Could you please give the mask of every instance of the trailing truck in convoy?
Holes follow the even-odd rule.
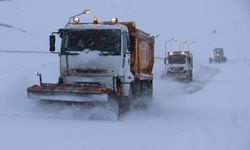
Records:
[[[215,62],[219,63],[228,61],[226,60],[228,59],[224,56],[224,52],[223,48],[215,48],[213,51],[212,55],[209,59],[209,63]]]
[[[189,51],[170,51],[169,53],[168,51],[167,64],[167,76],[168,76],[176,78],[185,78],[190,81],[192,81],[193,77],[193,57],[191,52]]]
[[[139,106],[145,107],[152,97],[153,91],[153,76],[152,72],[154,61],[154,37],[137,28],[134,22],[118,22],[117,18],[111,19],[113,21],[99,22],[95,16],[93,23],[80,23],[78,18],[72,18],[63,29],[59,29],[58,32],[53,32],[50,36],[50,51],[53,53],[58,53],[60,58],[60,75],[57,83],[42,83],[40,73],[40,84],[31,86],[27,89],[28,97],[32,99],[58,101],[80,102],[92,105],[105,104],[116,104],[113,107],[117,115],[130,108],[131,105],[141,107]],[[60,52],[55,52],[55,47],[56,33],[61,37],[61,47]]]

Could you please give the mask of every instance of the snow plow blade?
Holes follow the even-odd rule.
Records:
[[[45,83],[41,85],[34,85],[28,88],[27,90],[28,96],[28,98],[42,100],[64,101],[81,102],[107,102],[108,100],[108,93],[112,92],[112,89],[103,87],[98,85],[89,85],[69,84],[51,84]]]

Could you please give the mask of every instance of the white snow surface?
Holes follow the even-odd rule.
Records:
[[[46,73],[43,79],[49,82],[56,82],[57,66],[57,56],[46,54],[30,54],[28,58],[26,54],[3,54],[2,52],[0,57],[2,69],[0,91],[1,89],[0,102],[0,149],[10,150],[15,149],[58,149],[62,150],[71,149],[89,149],[93,150],[106,149],[160,149],[183,149],[187,150],[192,149],[203,150],[216,149],[220,150],[225,149],[249,149],[250,125],[249,79],[250,73],[250,66],[241,62],[229,62],[225,64],[196,64],[194,70],[194,81],[190,83],[181,80],[161,79],[160,74],[162,67],[162,62],[156,62],[156,73],[154,83],[154,99],[152,105],[145,111],[133,110],[127,113],[119,120],[98,120],[87,119],[86,112],[82,106],[74,105],[70,106],[57,104],[53,105],[49,105],[26,99],[26,88],[33,83],[38,83],[38,79],[35,76],[35,71],[39,70]],[[21,61],[8,61],[10,56]]]
[[[156,60],[154,68],[154,98],[151,106],[146,111],[133,110],[127,113],[119,120],[98,120],[88,119],[88,111],[83,106],[77,105],[51,104],[41,103],[27,99],[26,87],[39,82],[35,74],[36,70],[43,73],[44,82],[57,82],[59,71],[59,56],[51,54],[42,54],[0,53],[0,150],[66,150],[70,149],[81,150],[85,149],[92,150],[101,150],[105,149],[116,150],[164,150],[168,149],[175,150],[250,150],[250,127],[250,63],[242,61],[250,55],[250,46],[248,41],[250,37],[249,22],[249,2],[245,0],[190,0],[185,2],[180,0],[170,1],[159,0],[146,2],[127,0],[106,0],[100,1],[96,0],[83,2],[79,0],[73,1],[45,0],[41,1],[23,0],[0,1],[0,23],[11,25],[14,28],[0,27],[0,50],[47,51],[48,47],[48,35],[59,28],[64,26],[70,15],[76,14],[85,7],[93,10],[94,14],[83,18],[89,20],[93,16],[103,15],[100,19],[109,19],[116,14],[121,21],[134,20],[139,27],[152,34],[161,34],[161,38],[156,40],[156,56],[162,56],[164,47],[164,41],[175,36],[181,41],[190,38],[196,40],[196,44],[190,45],[192,51],[194,55],[194,82],[187,82],[180,80],[172,80],[168,78],[160,78],[164,69],[163,60]],[[223,47],[229,62],[222,64],[208,64],[208,58],[214,47]],[[216,34],[211,32],[216,29]],[[172,46],[178,48],[177,44]]]

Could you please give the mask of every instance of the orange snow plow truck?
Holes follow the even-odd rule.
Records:
[[[63,29],[59,29],[58,32],[53,32],[50,36],[50,52],[59,54],[60,60],[60,73],[58,83],[43,83],[41,74],[38,74],[40,79],[40,84],[32,86],[27,89],[28,97],[32,99],[42,100],[70,102],[79,102],[94,105],[105,104],[110,104],[118,116],[122,112],[127,110],[133,106],[145,108],[152,97],[153,91],[153,77],[152,72],[154,61],[154,37],[146,33],[141,30],[137,29],[134,22],[118,22],[118,18],[113,18],[112,21],[98,22],[96,16],[91,23],[83,23],[79,22],[79,18],[73,17],[70,20]],[[55,52],[56,33],[61,39],[61,48],[59,52]]]

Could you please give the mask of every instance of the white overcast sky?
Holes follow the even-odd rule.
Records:
[[[112,17],[117,17],[122,21],[135,21],[139,28],[153,35],[161,34],[160,38],[156,40],[156,55],[162,55],[164,50],[164,41],[176,36],[179,41],[183,41],[188,39],[197,41],[190,47],[196,57],[204,60],[208,58],[213,48],[218,47],[223,47],[227,56],[232,59],[237,58],[242,58],[246,56],[250,56],[250,4],[249,0],[157,0],[145,1],[123,0],[91,0],[87,1],[83,0],[65,1],[58,0],[46,1],[21,0],[17,1],[13,1],[0,2],[0,22],[7,23],[24,29],[33,35],[38,37],[31,40],[39,40],[34,43],[42,43],[39,45],[37,44],[33,47],[48,49],[48,35],[52,32],[65,25],[69,16],[76,14],[87,8],[92,9],[93,14],[82,18],[89,21],[91,17],[96,16],[103,20],[109,19]],[[178,50],[178,42],[173,46]],[[29,44],[24,41],[24,47]],[[217,33],[211,33],[215,29]],[[170,44],[168,44],[168,49],[170,48]]]

